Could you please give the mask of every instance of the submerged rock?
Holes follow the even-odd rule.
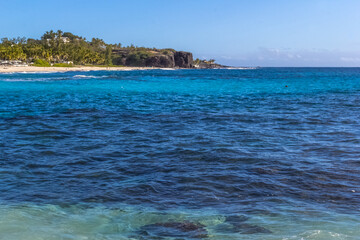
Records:
[[[218,232],[225,233],[232,233],[251,234],[268,234],[272,233],[271,231],[267,229],[257,225],[249,224],[245,223],[233,224],[228,224],[224,223],[226,224],[220,224],[214,229]]]
[[[249,224],[245,223],[239,223],[241,224],[237,224],[233,225],[235,229],[239,232],[243,234],[260,234],[258,233],[269,234],[273,232],[263,227],[256,225]]]
[[[216,231],[224,233],[232,233],[251,234],[268,234],[272,233],[271,231],[263,227],[256,225],[245,223],[249,218],[245,216],[234,215],[228,216],[226,216],[225,223],[221,224],[220,224],[216,227]]]
[[[232,223],[238,223],[247,221],[250,218],[242,215],[230,215],[226,217],[225,222]]]
[[[206,238],[208,235],[204,225],[187,221],[183,222],[167,222],[151,224],[141,227],[140,233],[143,235],[148,235],[156,237],[173,237],[196,238]]]

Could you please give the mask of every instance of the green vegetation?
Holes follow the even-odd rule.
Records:
[[[210,65],[208,64],[212,65],[210,64],[215,64],[216,59],[215,61],[215,59],[205,60],[207,59],[201,60],[198,58],[194,60],[193,63],[195,65],[205,64]]]
[[[106,45],[105,60],[105,65],[112,65],[112,61],[111,57],[112,53],[112,47],[108,45],[107,47]]]
[[[168,48],[166,49],[162,49],[160,52],[165,55],[169,55],[169,54],[177,52],[173,49]]]
[[[2,38],[4,39],[1,39],[0,50],[0,59],[9,60],[25,60],[27,56],[25,52],[24,51],[23,45],[25,40],[23,38],[19,38],[10,40],[6,38]]]
[[[134,50],[130,51],[130,53],[126,60],[126,64],[130,66],[144,66],[145,64],[146,59],[148,59],[151,55],[152,57],[152,53],[142,49],[138,50]]]
[[[53,64],[53,67],[73,67],[73,64],[69,63],[71,64],[67,63],[57,63]]]
[[[39,60],[44,60],[51,63],[61,63],[69,61],[73,62],[76,64],[105,64],[105,53],[106,45],[101,39],[94,39],[90,42],[87,42],[85,38],[68,33],[64,33],[60,30],[56,32],[50,31],[45,33],[40,40],[20,38],[13,39],[3,38],[0,45],[0,59],[9,60],[25,60],[29,62]],[[41,63],[35,63],[35,66],[39,65]]]
[[[51,67],[49,66],[58,67],[73,67],[73,64],[69,63],[56,63],[51,65],[50,63],[45,60],[41,59],[37,59],[35,60],[34,61],[33,66],[42,67]]]
[[[39,59],[37,59],[35,60],[33,65],[39,67],[49,67],[51,66],[50,63],[49,63],[45,60]]]
[[[71,62],[75,64],[82,65],[88,64],[93,65],[112,65],[112,52],[113,46],[117,48],[121,48],[121,44],[106,44],[102,39],[94,38],[90,41],[86,41],[86,39],[68,32],[63,32],[59,29],[57,32],[51,31],[46,32],[40,39],[15,38],[11,39],[5,38],[1,39],[0,48],[0,59],[7,60],[19,60],[29,62],[29,63],[34,62],[34,66],[48,66],[52,63],[56,66],[64,66],[69,67],[73,65],[66,62]]]
[[[59,67],[72,67],[73,65],[102,66],[150,66],[153,64],[164,64],[165,67],[167,62],[163,63],[156,62],[159,58],[150,59],[154,56],[169,56],[174,55],[176,51],[170,48],[162,49],[139,47],[133,45],[127,46],[123,46],[119,43],[115,44],[106,44],[103,39],[96,38],[92,38],[90,42],[83,37],[75,35],[69,32],[63,32],[59,30],[55,32],[51,30],[43,34],[40,39],[15,38],[11,39],[5,38],[1,39],[0,46],[0,60],[9,60],[11,61],[18,60],[42,67],[50,66]]]

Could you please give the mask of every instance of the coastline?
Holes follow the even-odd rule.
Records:
[[[193,68],[171,68],[149,67],[106,67],[86,66],[64,67],[46,67],[24,66],[19,67],[17,66],[0,66],[0,74],[3,73],[41,73],[64,72],[79,72],[84,71],[82,72],[93,71],[120,71],[143,70],[168,70],[189,69],[195,69]],[[214,69],[218,69],[239,70],[247,70],[258,69],[254,67],[228,67],[226,68],[212,68]],[[194,68],[197,69],[207,69],[205,68]]]
[[[64,67],[46,67],[24,66],[18,67],[12,66],[8,66],[4,67],[0,67],[0,73],[24,73],[45,72],[50,72],[48,73],[55,72],[62,72],[83,71],[120,71],[139,70],[163,69],[165,68],[143,67],[106,67],[86,66]]]

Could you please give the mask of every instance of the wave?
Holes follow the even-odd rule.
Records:
[[[0,79],[0,81],[7,82],[38,82],[55,81],[66,80],[69,78],[63,77],[47,77],[42,78],[10,78]]]
[[[41,78],[39,79],[1,79],[0,81],[7,82],[42,82],[46,81],[55,80],[53,79],[46,78],[42,79]]]
[[[225,68],[223,69],[230,70],[254,70],[259,68],[257,67],[227,67],[229,68]]]
[[[73,78],[98,78],[96,76],[90,75],[77,75],[73,76]]]
[[[171,68],[161,68],[158,70],[170,71],[174,71],[179,69]]]
[[[43,73],[44,74],[50,74],[46,72],[40,72],[42,73],[36,72],[26,72],[22,73],[16,72],[18,73],[4,73],[8,76],[10,75],[17,76],[14,74],[41,74],[40,76],[35,78],[31,77],[26,77],[23,75],[24,77],[19,76],[18,78],[0,78],[0,81],[7,82],[37,82],[50,81],[63,80],[82,79],[98,79],[110,77],[107,75],[96,76],[94,75],[83,75],[65,76],[54,76],[44,77]],[[53,74],[53,72],[50,73]]]
[[[95,75],[74,75],[73,78],[84,79],[95,79],[106,78],[110,76],[108,75],[94,76]]]

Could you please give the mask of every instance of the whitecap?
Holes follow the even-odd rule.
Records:
[[[259,68],[255,67],[227,67],[229,68],[225,68],[223,69],[230,70],[254,70]]]
[[[77,75],[73,76],[73,78],[99,78],[99,77],[91,75]]]

